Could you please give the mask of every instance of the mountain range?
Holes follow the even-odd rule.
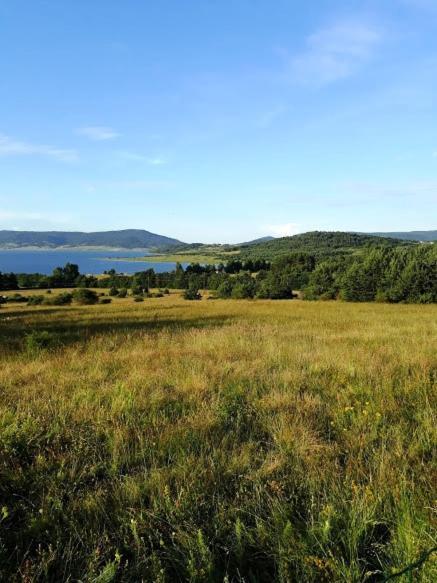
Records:
[[[140,229],[128,229],[99,232],[76,232],[48,231],[44,232],[5,230],[0,230],[0,248],[7,249],[28,247],[51,248],[93,247],[126,249],[173,250],[181,251],[185,248],[202,246],[202,244],[187,244],[179,240]],[[305,233],[295,236],[282,238],[264,237],[236,245],[235,246],[243,249],[249,246],[255,249],[263,247],[267,250],[271,247],[285,246],[292,248],[296,246],[301,247],[302,243],[318,246],[309,233]],[[369,237],[410,241],[437,241],[437,229],[428,231],[394,232],[362,233],[357,234]],[[348,243],[353,245],[357,242],[350,239],[353,233],[346,233]],[[335,241],[338,242],[338,232]],[[304,238],[310,236],[310,240]]]
[[[155,249],[164,247],[168,248],[183,245],[180,240],[137,229],[128,229],[115,231],[97,232],[69,232],[53,231],[41,232],[4,230],[0,231],[0,247],[5,248],[36,247],[47,248],[80,247],[96,247],[132,249]]]

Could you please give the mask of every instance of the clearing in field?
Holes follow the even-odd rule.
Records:
[[[0,578],[5,581],[342,581],[346,582],[379,581],[423,558],[423,563],[395,580],[435,582],[437,573],[433,554],[425,554],[436,545],[432,524],[435,513],[435,409],[437,374],[437,305],[421,306],[289,301],[185,301],[176,294],[135,304],[131,298],[113,300],[111,305],[35,307],[9,304],[0,309]]]

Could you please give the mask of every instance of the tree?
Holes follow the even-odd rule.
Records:
[[[247,274],[239,276],[234,279],[231,293],[231,297],[235,299],[242,299],[253,298],[255,294],[255,282],[254,278]]]
[[[0,290],[15,290],[19,289],[17,278],[17,276],[13,273],[3,273],[3,275],[0,271]]]
[[[186,290],[185,290],[183,295],[184,299],[189,300],[200,300],[202,296],[201,295],[199,291],[199,288],[193,283],[192,282]]]
[[[230,278],[226,278],[218,287],[217,289],[217,293],[218,297],[226,299],[231,297],[233,286],[231,281]]]
[[[78,303],[82,305],[90,305],[98,303],[98,296],[96,292],[92,290],[85,288],[77,288],[73,293],[73,299]]]
[[[53,270],[52,275],[49,279],[49,284],[51,287],[55,287],[72,286],[76,284],[78,279],[81,277],[78,266],[79,265],[68,263],[63,267],[58,267]]]

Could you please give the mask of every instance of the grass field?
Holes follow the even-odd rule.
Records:
[[[105,581],[378,582],[421,559],[435,546],[436,464],[437,306],[354,304],[334,302],[204,300],[191,303],[174,294],[137,303],[130,298],[114,300],[111,305],[27,307],[17,303],[0,308],[0,581]],[[423,563],[392,581],[437,581],[437,564],[433,553]]]

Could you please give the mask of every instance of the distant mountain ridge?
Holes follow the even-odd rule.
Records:
[[[382,232],[368,233],[371,235],[378,236],[395,238],[404,240],[419,241],[437,241],[437,230],[430,230],[426,231],[421,231],[399,232]]]
[[[73,232],[51,231],[40,232],[4,230],[0,230],[0,248],[40,247],[45,248],[80,247],[99,247],[133,249],[135,248],[144,249],[167,247],[171,247],[184,244],[179,240],[139,229],[122,230],[98,232]]]

